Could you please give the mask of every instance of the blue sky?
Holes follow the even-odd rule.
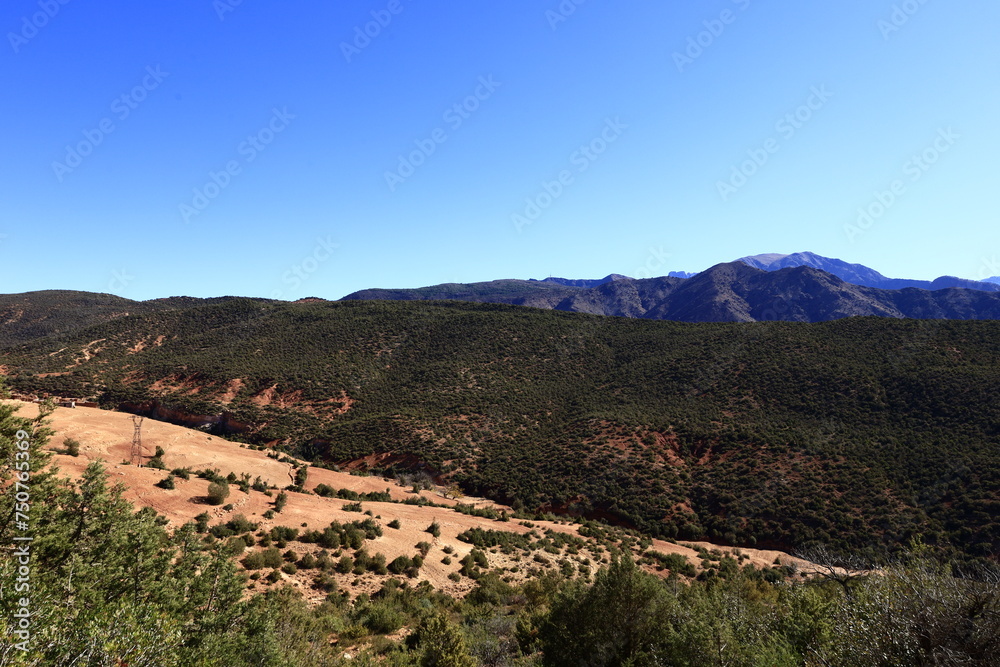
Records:
[[[700,3],[564,1],[521,3],[382,0],[360,2],[189,0],[161,3],[7,0],[0,9],[0,77],[6,91],[0,112],[5,138],[0,170],[3,293],[55,288],[117,293],[135,300],[182,294],[338,298],[357,289],[547,276],[662,275],[672,270],[698,270],[751,253],[809,251],[871,266],[890,277],[931,278],[945,274],[976,278],[1000,274],[1000,206],[998,202],[1000,5],[991,1],[877,0],[807,3],[718,0]]]

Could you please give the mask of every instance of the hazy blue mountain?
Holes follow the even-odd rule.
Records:
[[[715,266],[680,284],[655,307],[642,314],[644,318],[697,322],[720,321],[766,321],[770,320],[816,322],[855,316],[873,316],[924,319],[1000,319],[1000,293],[956,288],[929,290],[909,287],[901,290],[889,290],[852,284],[828,272],[807,266],[789,267],[768,272],[738,261]]]
[[[752,267],[768,271],[801,266],[807,266],[825,271],[853,284],[884,289],[904,289],[910,287],[931,290],[954,288],[975,289],[994,292],[1000,291],[1000,283],[968,280],[950,276],[940,277],[932,281],[889,278],[875,270],[860,264],[851,264],[838,259],[823,257],[810,252],[801,252],[790,254],[764,254],[745,257],[738,260]]]

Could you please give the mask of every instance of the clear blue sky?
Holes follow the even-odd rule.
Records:
[[[830,3],[716,0],[702,3],[501,2],[181,0],[159,3],[8,0],[0,7],[3,152],[0,170],[3,293],[53,288],[111,292],[138,299],[184,294],[338,298],[357,289],[547,276],[661,275],[673,270],[698,270],[751,253],[809,251],[871,266],[891,277],[999,275],[985,263],[1000,258],[999,5],[994,1],[846,0]],[[860,207],[875,215],[858,223]]]

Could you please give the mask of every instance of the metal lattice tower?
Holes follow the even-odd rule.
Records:
[[[131,449],[130,461],[136,464],[137,466],[142,467],[144,454],[141,442],[141,425],[144,417],[134,415],[131,417],[134,427],[134,431]]]

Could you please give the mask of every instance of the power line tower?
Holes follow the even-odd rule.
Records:
[[[130,461],[134,463],[139,467],[142,467],[144,453],[141,442],[141,425],[144,417],[134,415],[131,417],[134,427],[134,431],[131,449]]]

